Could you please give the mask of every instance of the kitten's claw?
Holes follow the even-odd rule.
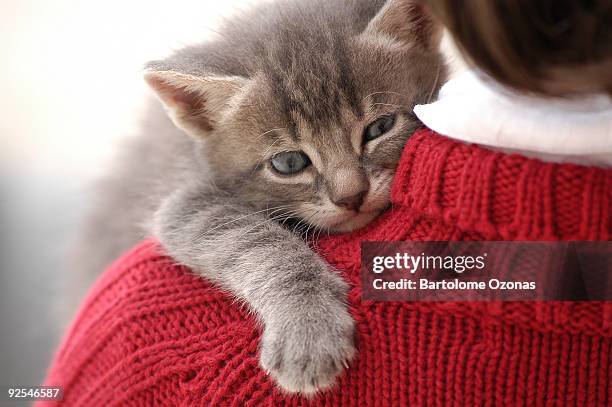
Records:
[[[305,344],[293,345],[284,344],[283,341],[263,342],[261,364],[266,367],[275,357],[275,353],[289,352],[284,362],[277,368],[270,369],[268,373],[285,392],[292,393],[312,394],[331,387],[342,372],[342,366],[347,368],[355,353],[351,335],[346,335],[341,338],[323,338],[310,346]],[[298,345],[302,349],[297,349]]]
[[[278,321],[278,324],[267,325],[264,331],[262,341],[260,362],[263,369],[268,371],[270,375],[284,391],[291,393],[312,394],[331,387],[344,369],[348,367],[355,354],[354,341],[354,323],[344,304],[339,301],[333,306],[324,307],[326,315],[313,318],[312,311],[303,317],[295,316],[289,320]]]

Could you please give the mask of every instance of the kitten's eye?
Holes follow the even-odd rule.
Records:
[[[387,116],[383,116],[368,125],[365,130],[363,139],[364,143],[366,143],[379,137],[386,133],[392,129],[395,123],[395,115],[388,115]]]
[[[293,175],[303,170],[309,166],[311,162],[308,156],[302,152],[298,151],[294,151],[290,152],[285,152],[274,155],[271,160],[271,164],[274,170],[284,175]]]

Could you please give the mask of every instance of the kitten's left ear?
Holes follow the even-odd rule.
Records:
[[[428,49],[436,48],[439,44],[442,30],[441,25],[436,22],[427,7],[423,4],[422,0],[389,0],[370,22],[363,33],[366,36],[381,37],[386,37],[400,43],[407,44],[416,44]]]
[[[230,99],[245,86],[248,80],[242,77],[209,75],[197,76],[170,70],[147,69],[144,74],[145,81],[156,93],[164,105],[175,125],[194,137],[200,137],[205,136],[216,128],[223,114],[229,106]]]

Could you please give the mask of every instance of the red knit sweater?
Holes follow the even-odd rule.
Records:
[[[252,317],[232,301],[230,297],[165,257],[153,241],[144,242],[109,268],[91,292],[63,342],[50,369],[46,383],[65,386],[65,405],[94,406],[124,405],[213,406],[448,406],[500,405],[515,406],[612,406],[612,307],[610,303],[456,303],[365,302],[360,299],[359,243],[363,240],[609,240],[612,234],[612,170],[544,163],[517,156],[510,156],[455,142],[424,130],[413,136],[407,144],[392,191],[394,208],[365,230],[320,241],[318,250],[353,284],[350,301],[357,328],[358,355],[335,388],[311,400],[281,394],[258,365],[259,330]]]

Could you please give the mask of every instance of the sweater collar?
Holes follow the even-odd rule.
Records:
[[[409,139],[398,168],[392,191],[392,202],[397,211],[440,218],[464,231],[477,232],[476,239],[495,240],[610,240],[612,227],[612,170],[570,164],[548,163],[518,155],[510,155],[454,141],[426,129],[417,132]],[[385,217],[381,222],[393,222],[393,213]]]
[[[597,95],[572,99],[543,98],[521,95],[485,79],[473,71],[467,71],[452,79],[444,85],[436,102],[415,107],[415,113],[425,125],[439,133],[460,140],[514,152],[548,161],[561,162],[570,162],[593,165],[612,166],[612,101],[608,95]]]

